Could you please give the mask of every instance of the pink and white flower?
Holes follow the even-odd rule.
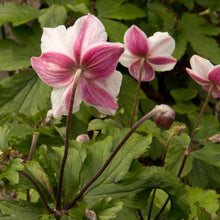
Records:
[[[177,61],[171,55],[175,47],[175,42],[171,36],[167,33],[157,32],[152,36],[148,38],[144,32],[137,27],[138,26],[132,25],[126,32],[124,36],[125,50],[120,59],[120,63],[124,66],[128,68],[132,76],[137,80],[139,80],[140,69],[142,69],[141,81],[152,81],[155,75],[154,71],[167,71],[173,69]]]
[[[69,105],[75,73],[80,69],[82,73],[77,84],[76,92],[74,101],[73,112],[79,111],[80,104],[83,100],[88,106],[93,106],[99,111],[104,114],[114,114],[118,107],[116,98],[119,92],[122,79],[121,73],[115,70],[119,58],[124,51],[122,43],[112,43],[106,42],[107,36],[103,24],[94,16],[89,14],[78,19],[73,26],[66,29],[64,25],[53,28],[44,28],[43,31],[41,47],[42,53],[41,57],[33,57],[31,60],[32,66],[42,80],[49,85],[54,87],[51,96],[53,114],[55,118],[68,114]]]
[[[191,77],[207,91],[210,89],[211,84],[215,85],[214,86],[212,90],[212,94],[213,98],[220,98],[220,65],[218,65],[214,66],[210,61],[197,55],[193,55],[190,60],[191,68],[193,69],[186,68],[186,70]]]

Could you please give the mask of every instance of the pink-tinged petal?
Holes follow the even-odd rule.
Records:
[[[64,54],[67,56],[71,57],[73,60],[73,55],[71,50],[69,50],[69,47],[73,48],[73,42],[71,42],[72,44],[72,46],[66,43],[66,36],[67,32],[66,27],[63,25],[61,25],[55,28],[43,28],[43,32],[41,40],[41,47],[42,53],[53,52]]]
[[[76,66],[73,60],[67,56],[66,55],[54,52],[43,53],[40,57],[35,57],[31,58],[32,66],[39,76],[43,81],[51,86],[56,87],[60,87],[64,86],[68,84],[72,81],[74,74],[75,70],[75,66]]]
[[[154,76],[155,76],[155,74],[152,67],[146,62],[144,62],[142,70],[142,74],[141,81],[149,81],[153,80]],[[136,60],[138,61],[133,62],[130,67],[129,70],[129,71],[134,78],[138,81],[139,80],[139,76],[141,68],[141,60]]]
[[[175,46],[175,42],[173,38],[166,32],[156,32],[154,35],[148,38],[149,52],[148,51],[149,56],[154,57],[152,56],[167,55],[171,55],[174,50]]]
[[[133,25],[127,30],[124,36],[125,47],[133,54],[137,56],[145,56],[148,52],[148,48],[147,37],[144,32],[137,27],[138,26]]]
[[[129,68],[129,67],[131,64],[132,63],[139,59],[140,59],[140,57],[132,54],[131,54],[126,48],[124,52],[119,59],[119,62],[124,66],[128,68]]]
[[[74,27],[69,31],[75,36],[74,55],[77,61],[78,62],[79,62],[82,54],[86,51],[88,47],[95,43],[104,42],[107,40],[107,34],[103,25],[99,20],[99,19],[94,16],[90,14],[87,15],[82,17],[78,19],[74,25]],[[68,39],[71,39],[71,33]]]
[[[215,85],[212,91],[212,97],[215,98],[220,98],[220,86],[216,85]],[[204,90],[209,91],[211,85],[209,83],[208,85],[204,85],[202,86]]]
[[[186,68],[187,73],[199,84],[201,85],[205,84],[205,85],[210,83],[209,80],[203,78],[198,74],[192,70],[188,68]]]
[[[88,82],[85,78],[83,81],[80,81],[80,84],[83,101],[88,105],[90,106],[94,106],[97,110],[104,114],[109,114],[111,115],[115,113],[118,108],[118,106],[115,98],[110,95],[105,89],[100,87],[95,81],[96,80],[88,80]]]
[[[193,55],[190,60],[191,67],[194,72],[199,75],[201,75],[199,76],[205,80],[208,80],[208,74],[209,70],[213,68],[213,66],[210,61],[197,55]]]
[[[122,44],[110,43],[105,42],[103,43],[94,44],[94,46],[89,48],[83,56],[82,59],[80,66],[83,66],[84,72],[84,76],[89,79],[93,79],[107,77],[113,73],[116,68],[118,61],[119,57],[120,57],[124,50]]]
[[[68,110],[72,89],[72,84],[70,84],[67,86],[59,88],[55,88],[52,90],[51,97],[52,107],[53,115],[55,118],[59,118],[63,115],[68,115]],[[79,109],[80,105],[82,101],[80,89],[77,86],[76,95],[75,93],[74,103],[73,112],[77,112]]]
[[[218,65],[214,67],[209,71],[208,75],[208,79],[214,83],[220,86],[220,65]]]
[[[174,68],[175,65],[177,61],[176,59],[170,56],[155,56],[157,57],[148,58],[148,60],[153,68],[154,71],[168,71]]]

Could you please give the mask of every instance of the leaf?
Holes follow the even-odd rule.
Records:
[[[108,128],[109,128],[109,129],[113,127],[122,128],[122,127],[119,123],[112,119],[107,119],[103,120],[99,119],[95,119],[91,121],[90,122],[88,126],[88,131],[97,130],[102,130]]]
[[[55,27],[59,25],[64,24],[67,18],[67,14],[66,10],[64,6],[60,5],[52,4],[49,8],[43,9],[42,8],[41,13],[39,17],[39,21],[41,25],[41,27]]]
[[[112,219],[118,216],[115,214],[121,210],[123,206],[123,202],[122,202],[119,200],[113,200],[109,197],[98,201],[91,209],[97,214],[98,218],[98,219],[103,220],[107,220]]]
[[[86,4],[82,3],[80,3],[75,5],[67,4],[66,6],[73,11],[79,13],[85,14],[89,13],[89,10]]]
[[[10,164],[3,168],[3,172],[1,173],[0,174],[0,179],[7,178],[12,186],[13,185],[14,185],[18,183],[19,181],[19,175],[18,171],[23,169],[22,161],[23,161],[22,159],[18,158],[11,160]]]
[[[69,215],[72,217],[74,217],[74,219],[79,220],[84,220],[84,217],[86,209],[86,203],[82,201],[77,202],[77,205],[72,208],[69,212]]]
[[[192,10],[194,7],[194,1],[188,0],[179,0],[177,1],[183,4],[190,10]]]
[[[215,214],[219,207],[218,205],[218,201],[219,195],[213,190],[206,190],[199,188],[195,188],[187,186],[186,187],[187,191],[189,192],[188,195],[188,200],[190,205],[191,211],[190,215],[190,219],[193,219],[198,215],[197,212],[198,207],[203,208],[208,212],[210,213],[213,218]]]
[[[19,40],[20,44],[8,39],[0,40],[0,69],[3,70],[9,70],[7,71],[15,70],[30,66],[31,64],[30,59],[32,56],[36,56],[40,55],[40,42],[41,32],[40,28],[36,25],[33,24],[32,31],[28,26],[24,25],[17,27],[12,28],[12,30],[17,39]]]
[[[19,4],[15,2],[7,2],[1,5],[0,6],[0,26],[6,23],[11,23],[15,26],[17,26],[21,24],[23,24],[38,17],[39,15],[39,10],[36,8],[29,6]]]
[[[215,39],[208,36],[209,35],[216,35],[220,32],[220,28],[218,28],[215,26],[208,24],[206,24],[206,20],[200,17],[199,17],[195,14],[184,13],[178,25],[178,30],[179,30],[184,34],[188,41],[191,45],[195,52],[204,57],[210,60],[215,63],[219,63],[220,61],[220,50],[218,44]]]
[[[46,212],[41,205],[42,204],[37,203],[33,203],[27,202],[23,200],[19,200],[21,201],[5,201],[0,203],[0,208],[2,213],[10,215],[12,218],[12,220],[22,220],[26,219],[37,220],[41,220],[41,215],[45,212]]]
[[[27,116],[34,115],[41,110],[47,110],[49,106],[50,87],[43,83],[38,76],[33,71],[17,74],[7,78],[0,82],[0,113],[23,113],[27,115]]]
[[[25,168],[29,174],[35,178],[47,191],[54,200],[55,200],[55,198],[52,187],[51,186],[50,181],[48,176],[37,161],[33,160],[32,160],[25,164]]]
[[[187,88],[180,88],[176,89],[172,89],[170,92],[172,97],[178,102],[190,101],[191,99],[195,98],[198,93],[199,92],[195,89]]]
[[[97,0],[96,3],[97,10],[98,12],[98,16],[102,18],[108,18],[117,19],[122,20],[120,19],[128,20],[132,20],[138,18],[146,17],[146,13],[139,8],[135,5],[134,4],[126,3],[123,4],[124,0],[118,0],[117,2],[113,0],[107,0],[103,1],[101,0]]]
[[[190,102],[181,102],[176,104],[175,104],[171,107],[173,108],[175,112],[182,114],[186,114],[187,112],[187,114],[196,112],[198,109],[198,105],[197,107],[194,103]]]
[[[203,161],[211,165],[213,165],[217,167],[220,167],[220,148],[216,144],[208,143],[201,149],[193,152],[192,151],[190,155],[193,157]]]
[[[128,28],[126,25],[120,22],[111,20],[106,18],[100,18],[101,21],[104,25],[108,34],[110,41],[115,42],[123,42],[123,38],[125,33]]]

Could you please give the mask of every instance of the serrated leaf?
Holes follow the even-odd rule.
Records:
[[[119,123],[112,119],[107,119],[103,120],[99,119],[95,119],[91,121],[90,122],[88,126],[88,131],[97,130],[102,130],[108,128],[116,127],[118,128],[122,128],[122,127]]]
[[[64,6],[60,5],[52,4],[49,8],[43,9],[42,8],[41,13],[39,17],[40,18],[38,18],[41,25],[41,27],[55,27],[59,25],[64,24],[67,18],[67,14],[66,10]]]
[[[13,220],[23,220],[27,219],[36,220],[41,220],[41,216],[45,211],[41,204],[37,203],[33,203],[27,202],[23,200],[19,200],[21,201],[5,201],[0,203],[0,208],[2,213],[10,215]]]
[[[25,164],[25,168],[29,174],[35,178],[47,191],[51,197],[55,200],[55,198],[52,187],[51,186],[50,181],[48,176],[42,168],[40,164],[36,161],[34,160],[32,160]]]
[[[89,10],[86,4],[82,3],[74,5],[68,4],[67,3],[67,7],[73,11],[78,13],[82,13],[85,14],[89,13]]]
[[[39,10],[36,8],[29,6],[19,4],[15,2],[7,2],[1,5],[0,6],[0,26],[4,24],[5,23],[11,23],[15,26],[17,26],[21,24],[23,24],[38,17],[39,15]]]
[[[180,102],[172,106],[175,112],[182,114],[191,113],[196,112],[198,109],[198,105],[197,107],[194,103],[190,102]]]
[[[179,102],[179,101],[181,102],[182,100],[182,102],[191,100],[191,99],[195,98],[198,93],[199,92],[195,89],[187,88],[179,88],[177,89],[172,89],[170,92],[171,96],[177,101]]]
[[[19,181],[19,175],[18,171],[23,169],[24,168],[22,164],[23,159],[17,158],[13,160],[10,163],[10,164],[3,168],[3,172],[0,175],[0,179],[7,178],[9,181],[11,185],[17,184]]]
[[[101,20],[105,27],[109,37],[110,41],[115,42],[123,42],[123,39],[125,31],[129,28],[124,24],[120,22],[111,20],[109,19],[103,18],[99,19]]]
[[[188,195],[188,200],[191,208],[190,219],[194,219],[197,215],[197,207],[200,207],[206,209],[214,218],[214,215],[218,209],[218,199],[219,195],[213,190],[206,190],[199,188],[194,188],[187,186],[186,187],[187,191],[189,192]]]
[[[127,3],[121,4],[125,1],[123,0],[118,1],[110,0],[101,1],[103,0],[97,0],[96,3],[97,10],[98,12],[98,16],[102,18],[108,18],[117,19],[122,20],[120,19],[128,20],[132,20],[138,18],[145,17],[146,15],[147,14],[135,5],[133,4]]]
[[[77,220],[84,220],[85,213],[86,209],[86,203],[82,201],[77,202],[77,205],[70,210],[69,213],[70,216]]]
[[[112,219],[118,216],[115,214],[121,210],[123,206],[123,202],[119,200],[113,200],[109,197],[104,199],[103,199],[97,202],[91,209],[97,214],[98,218],[98,219],[103,220],[107,220]]]
[[[220,32],[219,31],[216,27],[217,26],[211,26],[210,24],[206,24],[206,20],[200,17],[199,17],[195,14],[184,13],[178,25],[178,30],[180,30],[184,34],[188,41],[191,45],[195,52],[202,56],[203,56],[208,59],[215,63],[219,63],[220,61],[220,50],[218,44],[214,38],[207,36],[208,35],[215,35]]]
[[[0,113],[23,113],[29,116],[37,113],[41,110],[47,110],[49,106],[50,87],[43,83],[37,75],[37,74],[31,71],[24,73],[20,73],[7,78],[0,82]]]

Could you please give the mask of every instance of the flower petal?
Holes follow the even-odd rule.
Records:
[[[143,65],[142,76],[141,81],[149,81],[153,80],[153,79],[155,75],[155,74],[151,66],[152,65],[150,65],[145,61]],[[130,67],[129,66],[129,71],[134,78],[138,81],[139,80],[139,76],[141,67],[140,64],[141,66],[141,59],[138,60],[132,63]]]
[[[68,112],[71,95],[72,89],[72,84],[70,84],[67,86],[59,88],[55,88],[52,90],[51,97],[52,107],[53,115],[55,118],[59,118],[63,115],[68,115]],[[77,87],[77,88],[74,100],[73,112],[77,112],[79,109],[80,105],[82,101],[81,94],[79,87]]]
[[[99,20],[99,19],[94,16],[90,14],[87,15],[82,17],[78,19],[75,23],[73,28],[68,31],[72,32],[68,38],[69,39],[71,39],[71,35],[74,35],[75,37],[74,54],[77,61],[78,63],[80,59],[82,54],[86,51],[88,47],[95,43],[101,42],[105,42],[107,39],[107,34],[103,25]]]
[[[215,85],[212,91],[212,97],[215,98],[220,98],[220,86],[216,85]],[[207,91],[209,91],[211,85],[210,84],[208,85],[203,85],[203,89]]]
[[[175,46],[175,42],[173,38],[166,32],[156,32],[154,35],[148,38],[149,52],[148,51],[149,56],[154,57],[152,56],[167,55],[171,55],[174,50]]]
[[[131,64],[132,63],[141,58],[137,56],[130,53],[130,50],[129,52],[126,48],[124,52],[119,59],[119,62],[124,66],[128,68]]]
[[[116,98],[114,97],[110,94],[103,88],[98,85],[95,80],[92,80],[88,81],[85,79],[82,81],[80,81],[80,84],[83,101],[88,105],[90,106],[94,106],[97,110],[104,114],[109,114],[111,115],[115,113],[118,108],[117,101],[116,103]]]
[[[149,58],[148,57],[148,61],[152,64],[151,65],[155,71],[168,71],[174,68],[175,65],[177,61],[176,59],[170,56],[157,56]]]
[[[83,75],[87,78],[92,79],[107,77],[113,73],[116,68],[119,57],[120,57],[124,50],[122,44],[113,43],[109,43],[105,42],[106,43],[102,43],[94,44],[94,46],[89,48],[82,58],[81,66],[83,66],[85,71]]]
[[[195,73],[205,80],[208,80],[208,73],[209,71],[213,66],[210,61],[197,55],[193,55],[190,60],[191,67],[194,73]]]
[[[208,75],[208,79],[214,83],[220,86],[220,65],[216,65],[218,66],[214,66],[209,72]]]
[[[147,37],[144,32],[137,27],[138,26],[133,25],[127,30],[124,36],[125,47],[133,54],[137,56],[145,56],[148,52],[148,48]]]
[[[201,85],[206,84],[204,85],[210,84],[209,80],[207,80],[203,78],[198,74],[192,70],[188,68],[186,68],[187,73],[199,84]]]
[[[69,57],[63,54],[58,53],[54,52],[43,53],[40,57],[33,57],[31,58],[32,66],[39,76],[43,81],[51,86],[55,87],[59,87],[64,86],[70,83],[74,77],[75,67],[76,66],[73,60]]]
[[[66,41],[66,37],[67,31],[65,26],[63,25],[61,25],[55,28],[43,28],[43,32],[41,40],[41,47],[42,53],[51,52],[61,53],[72,58],[73,58],[73,55],[71,50],[69,50],[69,46],[71,48],[73,47],[73,43],[72,41],[72,46],[68,45]]]

